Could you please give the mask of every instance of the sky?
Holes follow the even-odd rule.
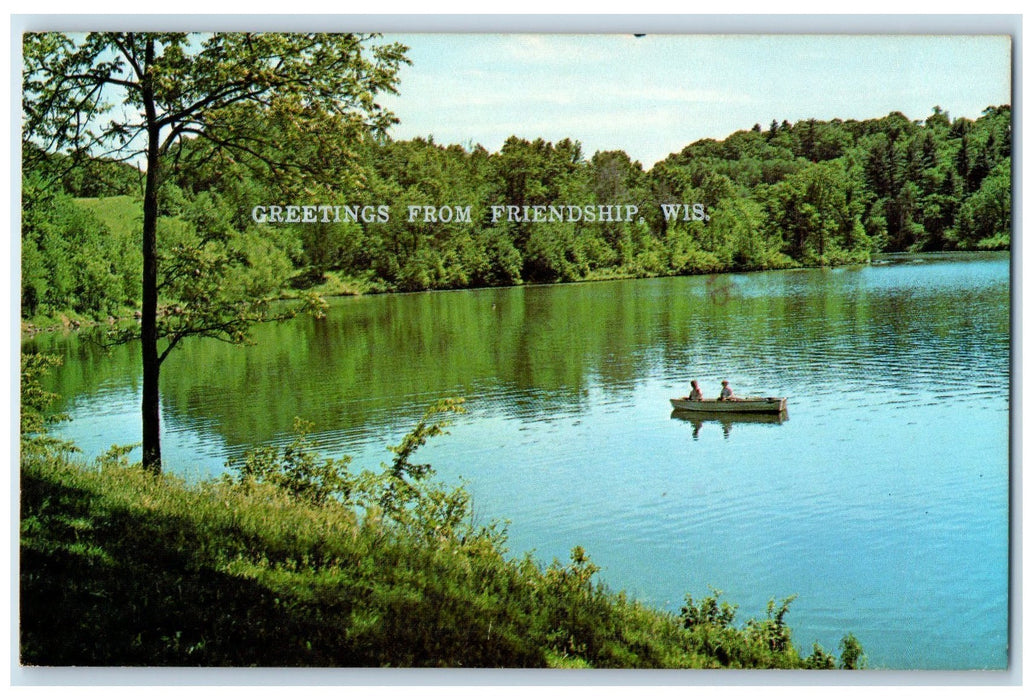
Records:
[[[510,135],[556,141],[567,137],[580,141],[587,158],[598,150],[623,150],[647,167],[700,138],[720,139],[758,123],[765,129],[772,120],[879,118],[897,110],[914,120],[927,118],[937,104],[954,117],[978,118],[987,106],[1011,103],[1011,41],[1006,36],[894,35],[722,35],[428,34],[387,34],[384,38],[408,44],[412,65],[401,69],[399,95],[381,99],[402,120],[391,131],[395,139],[432,136],[437,143],[479,144],[495,152]]]

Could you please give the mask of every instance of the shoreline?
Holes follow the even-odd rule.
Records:
[[[923,262],[924,258],[948,258],[952,256],[974,256],[1000,254],[1011,255],[1012,249],[1008,248],[989,250],[953,250],[918,252],[886,252],[873,254],[867,262],[849,262],[834,264],[809,266],[803,265],[780,267],[733,269],[710,272],[643,276],[630,274],[624,275],[616,271],[604,272],[600,275],[580,280],[545,282],[524,282],[520,284],[458,287],[411,290],[379,288],[373,282],[356,279],[340,280],[334,271],[329,271],[335,277],[296,293],[286,293],[288,288],[284,288],[272,301],[281,302],[297,300],[302,292],[311,291],[325,285],[334,289],[321,295],[329,299],[388,294],[414,294],[432,292],[448,292],[580,284],[626,280],[638,280],[730,274],[746,274],[759,272],[831,269],[855,266],[869,266]],[[41,326],[30,319],[20,318],[21,340],[33,338],[40,334],[63,333],[69,334],[106,325],[110,327],[140,319],[140,310],[134,310],[132,315],[110,316],[105,320],[81,318],[73,312],[63,310],[57,314],[61,322],[45,326]]]

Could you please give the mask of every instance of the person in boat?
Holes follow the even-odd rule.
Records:
[[[739,400],[734,394],[727,380],[722,380],[722,388],[718,400],[725,401],[735,401]]]
[[[703,396],[701,390],[696,380],[690,381],[691,387],[690,395],[686,398],[691,401],[703,401]]]

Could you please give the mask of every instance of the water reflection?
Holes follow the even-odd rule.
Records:
[[[777,414],[712,412],[694,411],[687,411],[675,409],[671,412],[670,418],[692,424],[692,438],[698,440],[701,429],[705,423],[720,423],[725,439],[728,439],[735,424],[754,424],[781,425],[788,420],[788,410]]]
[[[162,414],[168,426],[192,426],[201,418],[215,433],[202,436],[234,450],[288,438],[298,416],[341,438],[335,448],[354,450],[358,443],[384,444],[387,433],[407,429],[427,405],[444,396],[466,396],[485,419],[534,422],[591,413],[597,400],[622,405],[635,400],[636,388],[653,381],[681,387],[692,378],[729,378],[734,385],[770,387],[817,401],[849,396],[855,407],[876,409],[907,386],[911,402],[934,406],[959,375],[975,378],[977,383],[954,401],[983,406],[1006,380],[1008,364],[1007,259],[955,264],[766,273],[358,298],[335,300],[327,319],[304,318],[254,329],[255,345],[244,349],[191,338],[170,356],[162,372]],[[77,415],[76,398],[120,389],[133,398],[139,379],[139,350],[135,344],[103,351],[76,336],[29,339],[25,348],[65,355],[48,388],[64,398],[53,408]],[[138,442],[138,417],[131,411],[104,440]]]

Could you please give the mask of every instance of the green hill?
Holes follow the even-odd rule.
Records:
[[[119,196],[90,198],[77,198],[73,201],[93,214],[116,237],[139,241],[142,228],[142,201],[130,196],[123,195]]]

